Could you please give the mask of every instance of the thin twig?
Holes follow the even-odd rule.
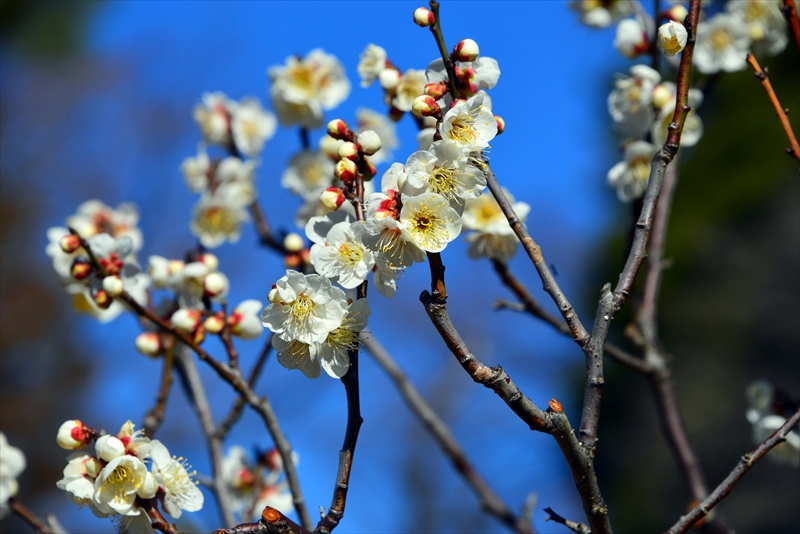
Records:
[[[590,534],[591,532],[587,524],[572,521],[565,518],[557,513],[551,508],[548,507],[543,510],[548,514],[547,521],[551,521],[563,525],[570,530],[578,534]]]
[[[38,517],[31,511],[15,498],[11,498],[8,502],[12,511],[37,532],[37,534],[52,534],[52,531],[47,524]]]
[[[795,2],[794,0],[783,0],[784,5],[781,9],[788,23],[792,37],[795,43],[799,55],[800,53],[800,18],[798,17],[798,13]]]
[[[237,398],[228,414],[218,428],[218,434],[220,438],[224,438],[241,416],[245,403],[245,396],[242,395]],[[272,348],[271,342],[272,338],[272,332],[267,337],[265,344],[248,377],[248,387],[253,388],[270,352]]]
[[[441,56],[448,74],[448,80],[449,88],[454,99],[460,99],[460,92],[457,86],[457,82],[455,74],[455,66],[449,54],[443,35],[439,14],[439,3],[435,0],[430,0],[429,4],[434,17],[434,22],[429,28],[435,39]]]
[[[154,529],[166,534],[179,534],[177,526],[169,522],[162,514],[157,505],[159,499],[155,498],[148,499],[136,498],[136,504],[140,506],[151,521],[151,525]]]
[[[155,405],[149,410],[144,419],[143,428],[146,436],[153,438],[155,434],[162,424],[164,419],[167,399],[171,390],[174,347],[174,341],[166,349],[164,353],[162,365],[162,375],[159,390],[156,397]]]
[[[772,87],[767,74],[767,69],[762,70],[755,57],[752,53],[748,53],[746,60],[754,70],[754,74],[761,82],[771,102],[780,121],[786,136],[790,144],[790,148],[785,149],[787,153],[796,159],[800,161],[800,146],[793,132],[788,115],[788,109],[783,109]]]
[[[223,460],[222,441],[217,432],[210,406],[207,399],[202,382],[192,357],[184,345],[177,344],[174,348],[177,369],[183,381],[192,405],[197,413],[208,446],[211,463],[213,493],[215,494],[224,525],[230,526],[235,524],[227,488],[222,477],[222,464]]]
[[[533,533],[530,522],[526,520],[524,514],[517,518],[503,500],[494,492],[469,459],[461,446],[446,424],[437,414],[383,346],[372,334],[361,333],[361,343],[394,382],[406,403],[449,458],[457,470],[473,490],[479,499],[480,507],[520,534]]]
[[[750,468],[758,462],[766,453],[779,444],[785,441],[788,434],[800,421],[800,409],[783,424],[783,425],[752,452],[743,456],[735,468],[709,496],[686,515],[681,518],[668,532],[668,534],[681,534],[687,531],[693,525],[706,515],[731,492],[733,488]]]

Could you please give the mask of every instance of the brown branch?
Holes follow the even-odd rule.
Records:
[[[219,337],[222,341],[228,355],[229,365],[232,369],[238,369],[239,365],[239,356],[233,342],[230,327],[226,321],[225,325],[219,335]],[[227,305],[224,301],[222,305],[223,314],[227,318],[228,314],[227,309]]]
[[[225,437],[241,416],[245,403],[245,396],[242,395],[237,398],[228,414],[218,428],[217,433],[221,439]],[[251,390],[255,385],[256,381],[261,372],[272,347],[271,343],[272,337],[271,332],[266,340],[265,344],[249,375],[247,383]]]
[[[361,334],[362,344],[393,381],[408,406],[435,440],[445,454],[449,457],[455,468],[470,486],[479,499],[480,507],[518,533],[525,534],[533,532],[530,523],[524,516],[516,517],[502,499],[491,488],[472,464],[461,446],[446,424],[437,414],[387,351],[372,334]]]
[[[169,522],[162,514],[157,505],[158,501],[156,498],[148,499],[137,498],[136,502],[144,511],[150,520],[153,528],[165,534],[180,534],[177,526]]]
[[[39,534],[52,534],[52,531],[48,525],[20,502],[16,499],[12,497],[8,502],[12,511]]]
[[[788,115],[788,109],[783,109],[772,87],[768,77],[766,68],[762,70],[755,57],[752,53],[748,53],[746,60],[754,70],[755,77],[759,79],[767,94],[774,108],[789,142],[791,147],[785,150],[789,155],[800,161],[800,146],[793,132]]]
[[[567,528],[577,534],[590,534],[591,532],[588,525],[569,520],[558,514],[551,508],[548,507],[543,510],[548,514],[546,521],[552,521],[556,523],[564,525]]]
[[[430,0],[429,4],[434,17],[434,23],[429,27],[435,39],[441,56],[448,74],[448,85],[454,100],[460,98],[460,92],[457,86],[457,82],[455,74],[455,66],[450,56],[443,36],[439,14],[439,3],[435,0]]]
[[[192,405],[197,413],[206,440],[210,455],[212,476],[212,484],[211,488],[217,499],[217,502],[223,522],[226,526],[233,525],[235,522],[226,485],[222,477],[222,464],[223,460],[222,441],[218,434],[209,403],[205,393],[201,378],[192,357],[183,345],[179,345],[174,348],[176,359],[176,367],[181,377]]]
[[[795,2],[794,0],[783,0],[784,5],[781,9],[788,23],[792,37],[795,43],[799,55],[800,53],[800,18],[798,17],[798,13]]]
[[[800,421],[800,409],[790,418],[783,425],[752,452],[743,456],[735,468],[711,494],[686,515],[682,517],[668,532],[668,534],[681,534],[687,531],[693,525],[706,515],[731,492],[733,488],[750,468],[754,465],[768,452],[777,445],[785,441],[788,434]]]
[[[172,378],[173,356],[175,347],[173,342],[166,350],[163,357],[162,374],[160,385],[153,408],[151,408],[145,416],[143,424],[143,428],[146,436],[152,438],[160,427],[164,420],[166,404],[171,388],[173,382]]]

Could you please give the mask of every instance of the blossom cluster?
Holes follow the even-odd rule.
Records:
[[[230,448],[221,465],[221,476],[228,489],[233,511],[239,514],[242,520],[258,519],[263,509],[268,506],[281,510],[285,514],[289,514],[294,508],[293,498],[287,483],[283,478],[284,470],[281,457],[277,449],[257,453],[256,462],[250,462],[246,450],[238,445]],[[297,456],[293,451],[292,459],[296,466],[298,462]]]
[[[154,532],[145,506],[150,499],[158,499],[166,513],[175,518],[179,518],[183,511],[196,511],[201,509],[204,501],[203,495],[192,478],[197,472],[190,472],[186,460],[180,457],[170,456],[168,449],[160,441],[147,439],[141,430],[136,431],[133,422],[127,421],[116,435],[104,434],[87,427],[79,420],[71,420],[62,424],[57,435],[57,444],[65,449],[79,451],[70,455],[61,480],[57,483],[57,487],[66,492],[67,497],[80,506],[88,506],[97,517],[112,517],[117,523],[121,531]],[[95,447],[93,453],[80,451],[93,442]]]
[[[18,484],[17,479],[25,469],[26,465],[26,460],[24,454],[17,448],[10,445],[4,433],[0,431],[0,519],[3,519],[10,512],[9,500],[17,495],[18,489]]]

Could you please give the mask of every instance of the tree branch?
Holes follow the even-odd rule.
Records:
[[[783,0],[784,5],[781,9],[788,23],[792,37],[799,55],[800,53],[800,18],[798,17],[798,13],[795,2],[794,0]]]
[[[217,432],[220,438],[224,438],[241,416],[245,403],[245,395],[240,395],[235,402],[228,414],[218,428]],[[264,346],[256,362],[251,370],[248,380],[248,386],[252,389],[264,365],[272,347],[271,342],[272,336],[271,332],[267,338]]]
[[[152,438],[155,434],[163,422],[167,400],[170,392],[172,383],[173,352],[175,347],[173,342],[166,350],[163,357],[162,366],[162,376],[160,386],[156,398],[155,405],[149,410],[144,419],[143,428],[146,436]]]
[[[668,534],[681,534],[687,531],[693,525],[706,515],[731,492],[733,488],[750,468],[758,462],[766,453],[779,444],[785,441],[788,434],[800,421],[800,409],[783,424],[783,425],[752,452],[743,456],[735,468],[709,496],[686,515],[681,518],[668,532]]]
[[[37,534],[52,534],[52,531],[49,526],[15,498],[12,497],[8,502],[12,511],[31,527],[35,530]]]
[[[547,521],[552,521],[563,525],[570,530],[578,534],[590,534],[591,532],[588,525],[569,520],[558,514],[551,508],[548,507],[543,510],[548,514]]]

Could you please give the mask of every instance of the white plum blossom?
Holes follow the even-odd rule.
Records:
[[[226,146],[230,143],[231,116],[239,104],[228,98],[224,93],[218,92],[213,93],[204,93],[202,97],[202,103],[197,105],[194,110],[194,117],[200,128],[202,134],[206,142],[219,145]]]
[[[631,2],[624,0],[573,0],[570,4],[571,8],[579,13],[580,21],[585,24],[592,27],[603,28],[624,17],[634,13],[634,8]]]
[[[427,150],[431,145],[434,141],[434,137],[436,132],[436,127],[427,127],[422,129],[417,133],[416,137],[418,145],[418,150]]]
[[[491,193],[487,192],[476,199],[467,201],[462,217],[463,229],[473,231],[467,235],[466,240],[469,244],[468,255],[474,259],[485,257],[500,261],[508,261],[515,254],[519,241],[499,205]],[[524,202],[515,202],[514,197],[503,187],[506,198],[511,204],[520,221],[524,223],[530,210],[530,206]]]
[[[486,179],[483,172],[469,163],[468,157],[469,152],[464,151],[462,147],[446,140],[435,141],[428,150],[415,152],[408,159],[406,163],[406,173],[408,177],[408,183],[412,186],[430,192],[436,193],[446,198],[454,209],[460,213],[464,207],[464,201],[477,198],[483,191],[486,186]]]
[[[460,234],[462,226],[461,218],[444,197],[434,193],[423,193],[419,195],[403,199],[403,205],[400,215],[400,220],[407,231],[411,241],[421,249],[430,252],[440,252]]]
[[[645,65],[636,65],[630,68],[630,76],[619,76],[615,82],[615,87],[609,95],[607,103],[609,112],[614,122],[615,129],[625,136],[640,138],[649,130],[655,118],[655,112],[652,106],[653,89],[661,80],[660,73]]]
[[[114,209],[97,200],[90,200],[83,203],[77,208],[76,213],[66,219],[66,225],[76,231],[82,238],[87,239],[101,233],[106,233],[116,238],[127,236],[131,238],[133,253],[138,252],[143,247],[143,239],[141,231],[137,226],[139,218],[139,211],[135,204],[129,203],[121,203]]]
[[[211,248],[218,247],[226,241],[234,242],[238,241],[241,231],[241,224],[249,219],[244,201],[248,196],[248,188],[236,182],[229,182],[220,185],[213,192],[207,191],[201,196],[194,208],[190,228],[193,235],[197,236],[204,247]]]
[[[370,43],[360,55],[360,59],[357,68],[358,73],[361,78],[361,87],[367,87],[371,85],[386,66],[387,54],[385,49],[377,45]]]
[[[190,190],[194,193],[200,193],[207,189],[210,183],[211,161],[205,149],[205,145],[202,142],[198,147],[198,151],[196,156],[187,158],[182,162],[180,169],[185,179]]]
[[[494,58],[488,57],[479,57],[472,61],[464,62],[457,62],[455,67],[456,83],[462,98],[469,98],[482,91],[494,88],[498,82],[501,73],[498,62]],[[439,83],[448,84],[449,78],[444,62],[440,57],[431,62],[426,70],[426,76],[429,83]],[[443,99],[446,106],[452,102],[452,96],[448,93]]]
[[[317,356],[317,349],[315,345],[302,342],[298,340],[287,341],[279,336],[273,336],[271,343],[277,354],[277,361],[284,367],[290,370],[298,369],[308,378],[314,379],[320,377],[321,367],[320,362]]]
[[[666,56],[671,57],[681,52],[685,47],[688,37],[688,33],[684,26],[679,22],[673,21],[669,21],[658,28],[658,41],[659,47],[663,49]]]
[[[281,179],[281,185],[296,194],[307,200],[318,200],[319,194],[332,185],[333,180],[334,164],[322,151],[316,151],[304,150],[294,155],[289,162],[289,166],[284,172]]]
[[[424,71],[413,69],[409,69],[401,75],[395,89],[395,93],[390,102],[392,106],[399,110],[407,112],[411,110],[413,102],[417,97],[425,93],[424,88],[427,83],[427,78]]]
[[[637,18],[627,18],[620,21],[617,26],[615,39],[613,45],[623,56],[632,59],[648,51],[650,46],[646,30]]]
[[[15,496],[18,490],[18,484],[17,480],[26,466],[26,460],[24,455],[21,450],[9,444],[4,433],[0,431],[0,519],[6,516],[10,509],[8,503],[9,499]]]
[[[780,10],[780,2],[773,0],[738,0],[726,2],[725,8],[727,12],[742,19],[746,25],[748,34],[757,54],[763,54],[774,56],[782,52],[788,43],[787,28],[786,20]]]
[[[295,56],[287,57],[285,65],[268,68],[268,74],[272,82],[270,93],[279,121],[286,126],[300,124],[308,128],[316,128],[322,125],[323,117],[323,110],[330,110],[346,99],[350,92],[350,83],[345,75],[343,67],[337,58],[321,49],[313,49],[302,59]]]
[[[273,137],[277,126],[277,122],[274,114],[263,109],[259,100],[254,98],[244,98],[232,115],[231,130],[234,144],[240,152],[250,157],[255,157],[261,152],[266,141]]]
[[[68,497],[80,506],[87,505],[91,507],[94,514],[101,518],[107,515],[96,508],[93,501],[94,490],[94,480],[103,467],[100,461],[95,457],[84,453],[76,452],[67,457],[68,462],[63,471],[63,478],[56,483],[57,488],[66,492]]]
[[[490,141],[497,135],[497,122],[491,112],[491,108],[483,94],[479,94],[463,102],[459,102],[446,113],[440,128],[442,138],[455,143],[467,151],[479,151],[488,147]]]
[[[720,71],[731,72],[742,70],[747,66],[746,58],[751,43],[747,26],[741,17],[732,14],[718,13],[706,21],[698,24],[693,60],[694,67],[703,74],[712,74]]]
[[[191,477],[195,472],[191,474],[187,471],[184,458],[171,457],[166,447],[159,440],[152,440],[150,450],[153,476],[159,487],[164,491],[163,504],[164,510],[173,517],[177,519],[182,515],[182,511],[196,511],[201,509],[204,501],[203,495]]]
[[[368,108],[358,108],[356,112],[356,118],[357,126],[354,133],[359,134],[364,131],[371,130],[377,133],[380,138],[381,144],[381,148],[368,158],[373,164],[377,165],[391,159],[392,157],[392,150],[399,146],[399,142],[396,134],[396,127],[394,122],[389,120],[386,115]]]
[[[227,320],[228,325],[232,334],[245,339],[254,339],[260,336],[263,330],[263,326],[259,317],[261,309],[264,307],[262,302],[257,300],[250,299],[242,302],[234,308]]]
[[[341,222],[334,225],[327,234],[323,243],[315,243],[310,249],[310,262],[318,273],[347,289],[355,288],[363,282],[371,271],[375,263],[373,253],[364,244],[362,238],[367,231],[363,222]]]
[[[397,280],[406,269],[403,267],[399,267],[389,261],[385,255],[378,253],[376,256],[376,264],[373,276],[373,284],[375,288],[379,293],[387,298],[393,298],[397,288]],[[423,260],[425,254],[420,250]]]
[[[108,514],[135,515],[139,512],[133,508],[138,489],[144,484],[147,473],[147,469],[143,461],[135,456],[124,454],[114,458],[106,464],[98,474],[94,482],[93,504],[103,513]]]
[[[702,136],[704,129],[703,122],[695,110],[703,103],[703,92],[693,88],[688,91],[687,100],[691,109],[687,115],[681,135],[681,146],[689,147],[697,144]],[[672,120],[675,108],[675,96],[673,96],[658,110],[658,114],[651,127],[651,137],[654,144],[661,145],[665,142],[668,134],[668,127]],[[676,96],[676,85],[671,82],[665,82],[658,87],[667,89]]]
[[[371,312],[366,297],[354,301],[349,307],[341,326],[330,332],[324,342],[320,343],[317,349],[317,356],[322,367],[328,375],[334,378],[342,378],[350,368],[349,351],[359,350],[359,334],[366,326]]]
[[[625,147],[625,160],[614,165],[609,171],[607,177],[607,182],[609,186],[616,188],[618,198],[623,202],[630,202],[635,199],[642,197],[647,187],[650,173],[651,161],[657,150],[658,146],[642,141],[634,141]]]
[[[281,338],[288,343],[295,340],[310,344],[324,341],[329,332],[340,326],[347,310],[347,298],[342,290],[332,286],[328,279],[318,274],[307,275],[288,269],[286,275],[276,282],[276,296],[261,314],[262,323]]]

